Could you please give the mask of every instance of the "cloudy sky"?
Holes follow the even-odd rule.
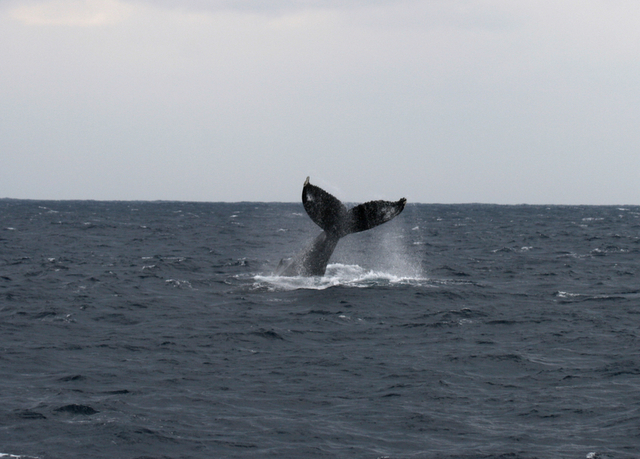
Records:
[[[242,201],[298,201],[305,177],[348,202],[406,197],[412,203],[640,204],[640,3],[636,0],[335,0],[1,0],[0,5],[0,198],[51,199]]]

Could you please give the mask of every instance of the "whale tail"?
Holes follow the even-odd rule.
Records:
[[[349,209],[339,200],[319,187],[310,184],[308,176],[303,186],[302,197],[303,206],[311,219],[324,230],[307,248],[288,261],[282,260],[276,271],[278,275],[289,276],[320,276],[324,275],[329,260],[340,238],[350,234],[367,230],[387,222],[402,212],[406,203],[405,197],[395,202],[381,200],[367,202]]]
[[[370,229],[389,221],[402,212],[406,203],[405,197],[395,202],[389,201],[370,201],[356,206],[350,209],[346,208],[342,202],[324,190],[309,183],[308,176],[302,190],[302,200],[304,208],[311,219],[326,232],[338,238],[354,233]]]

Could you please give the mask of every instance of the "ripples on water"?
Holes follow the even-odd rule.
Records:
[[[270,275],[282,256],[291,256],[318,233],[299,205],[0,201],[0,450],[0,457],[22,458],[379,457],[402,458],[640,458],[640,260],[640,209],[633,207],[456,206],[414,205],[386,226],[341,241],[324,278],[289,278]]]

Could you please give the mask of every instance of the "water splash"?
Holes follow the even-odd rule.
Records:
[[[253,287],[257,289],[266,288],[273,291],[280,290],[288,290],[305,289],[322,290],[337,286],[361,288],[380,286],[405,285],[422,286],[428,283],[429,279],[419,276],[409,276],[381,271],[368,270],[357,265],[349,265],[337,263],[328,265],[324,276],[304,277],[299,276],[293,277],[270,275],[255,275]]]

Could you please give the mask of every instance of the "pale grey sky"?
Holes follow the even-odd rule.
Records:
[[[0,3],[0,197],[50,199],[249,201],[298,201],[305,176],[347,202],[406,197],[414,203],[640,204],[640,3],[636,0],[330,0],[217,1],[125,0],[5,0]]]

